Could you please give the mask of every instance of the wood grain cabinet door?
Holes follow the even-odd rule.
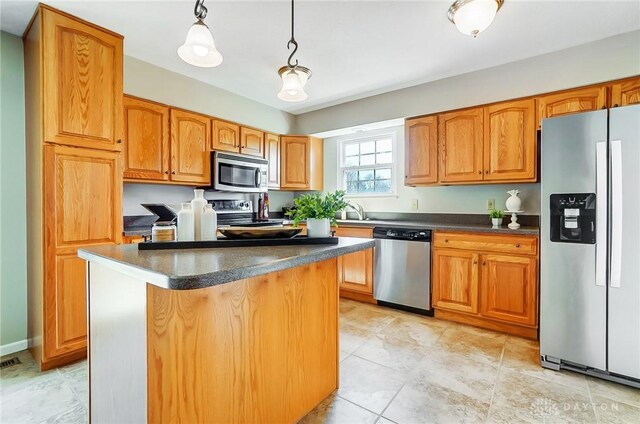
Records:
[[[640,78],[636,78],[634,79],[625,81],[611,85],[611,96],[610,107],[617,107],[640,103]]]
[[[463,182],[482,181],[483,175],[483,108],[473,109],[442,114],[438,116],[439,149],[440,153],[439,181],[444,183],[451,182]]]
[[[484,180],[502,181],[535,181],[536,173],[537,137],[535,123],[535,99],[509,102],[484,107]]]
[[[44,356],[49,359],[86,348],[86,262],[76,256],[79,247],[120,243],[122,235],[122,176],[119,153],[62,146],[46,145],[44,164],[45,247],[44,324],[45,349]]]
[[[241,137],[240,153],[259,157],[264,158],[264,133],[261,131],[245,127],[241,127],[240,133]]]
[[[279,135],[267,133],[265,141],[265,158],[269,161],[268,170],[268,188],[273,189],[280,189],[280,139]]]
[[[341,289],[371,295],[373,294],[373,249],[367,249],[367,250],[356,252],[338,257],[338,281]],[[373,230],[370,228],[360,228],[338,227],[335,234],[339,237],[350,237],[373,238]]]
[[[281,136],[281,189],[298,189],[305,190],[309,189],[310,171],[310,145],[308,137],[296,136]]]
[[[607,91],[605,86],[597,86],[561,92],[537,98],[538,108],[538,113],[537,117],[538,127],[540,127],[543,119],[577,113],[597,110],[606,108],[606,95]]]
[[[437,183],[438,179],[438,138],[437,140],[438,129],[437,116],[426,117],[407,120],[405,123],[405,185],[416,185]]]
[[[236,124],[214,119],[212,122],[213,133],[212,140],[212,150],[232,152],[233,153],[240,153],[240,126]]]
[[[482,264],[481,291],[482,295],[481,304],[481,315],[507,322],[526,325],[535,325],[537,313],[537,259],[528,257],[500,255],[484,255],[481,258]]]
[[[432,298],[434,307],[447,310],[477,314],[478,310],[478,265],[479,255],[473,252],[444,249],[433,249],[432,254],[433,263],[432,272]]]
[[[123,94],[123,40],[121,36],[46,9],[42,7],[43,39],[43,82],[44,140],[51,143],[107,150],[120,150],[123,136],[122,98]]]
[[[124,96],[124,125],[125,129],[124,148],[124,178],[146,180],[154,180],[163,181],[169,179],[169,108],[164,105],[131,97]]]
[[[170,177],[172,181],[197,184],[210,184],[210,136],[211,132],[210,125],[211,121],[209,117],[195,113],[171,108],[170,112],[171,132],[171,173]]]

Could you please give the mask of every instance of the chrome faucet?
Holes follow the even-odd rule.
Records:
[[[358,220],[363,220],[365,219],[365,215],[364,208],[359,203],[355,202],[349,202],[348,207],[349,207],[355,211],[358,217]]]

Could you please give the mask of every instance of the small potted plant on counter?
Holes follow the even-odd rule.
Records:
[[[294,199],[296,209],[288,213],[288,216],[294,220],[294,226],[298,226],[301,221],[306,220],[308,237],[329,237],[331,234],[331,225],[337,225],[335,217],[337,213],[347,207],[349,203],[344,200],[345,191],[338,190],[334,193],[327,193],[323,195],[319,193],[306,194]]]
[[[490,217],[494,228],[497,228],[502,226],[503,219],[504,213],[503,215],[503,211],[497,209],[493,209],[491,210],[490,211]]]

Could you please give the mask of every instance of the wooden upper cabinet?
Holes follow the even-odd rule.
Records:
[[[484,180],[507,181],[535,181],[536,177],[537,137],[535,123],[535,99],[508,102],[491,105],[484,108]]]
[[[473,252],[444,249],[433,249],[432,254],[433,263],[432,272],[433,276],[432,280],[433,284],[432,298],[434,307],[444,309],[461,312],[478,313],[478,265],[479,255]]]
[[[265,158],[269,161],[268,170],[268,188],[273,189],[280,189],[280,139],[279,135],[267,133],[265,136]]]
[[[123,110],[122,106],[123,88],[123,38],[117,34],[42,7],[43,71],[42,75],[43,87],[42,97],[44,116],[44,141],[58,144],[107,150],[120,150],[123,136]]]
[[[169,179],[169,108],[164,105],[136,98],[124,96],[124,126],[125,130],[124,143],[124,178],[134,179],[163,181]]]
[[[481,289],[482,297],[480,314],[484,316],[507,322],[532,326],[537,324],[537,298],[538,294],[537,283],[537,260],[531,257],[496,255],[482,255],[482,267]]]
[[[122,176],[119,153],[54,145],[46,145],[44,151],[44,207],[48,212],[44,214],[45,224],[45,281],[43,293],[44,311],[44,360],[86,349],[86,262],[77,257],[77,248],[85,246],[120,243],[122,235]]]
[[[240,153],[240,126],[229,122],[214,119],[212,122],[213,129],[212,144],[212,150],[225,151],[227,152]]]
[[[437,116],[426,117],[407,120],[405,123],[405,185],[416,185],[437,183],[438,179],[437,167],[438,161],[438,127]]]
[[[240,134],[241,143],[240,144],[240,153],[260,157],[264,157],[264,134],[262,131],[244,127],[241,127]]]
[[[306,136],[282,136],[280,145],[281,151],[281,189],[286,190],[312,190],[321,191],[323,186],[323,151],[322,140],[317,138]]]
[[[439,181],[444,183],[451,182],[468,182],[479,181],[483,179],[483,107],[438,115],[438,124],[440,159],[440,165],[438,169]]]
[[[170,109],[171,135],[171,172],[170,177],[172,181],[199,184],[210,184],[210,150],[211,118],[195,113],[177,109]]]
[[[542,96],[537,99],[538,105],[538,112],[537,119],[538,125],[540,128],[543,119],[553,117],[576,113],[598,110],[606,108],[607,91],[605,86],[596,86],[561,92],[548,95]]]
[[[617,107],[640,103],[640,78],[623,81],[612,85],[610,89],[611,95],[610,107]]]

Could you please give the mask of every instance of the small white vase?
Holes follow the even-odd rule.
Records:
[[[191,203],[182,203],[182,208],[177,214],[177,237],[178,241],[194,241],[194,217],[193,212],[191,208]]]
[[[506,201],[506,207],[508,211],[521,211],[522,201],[518,196],[521,192],[519,190],[511,190],[507,192],[510,196]]]
[[[194,232],[195,240],[201,240],[201,218],[204,207],[208,202],[203,196],[205,190],[199,189],[194,189],[194,199],[191,200],[192,209],[194,218]]]
[[[330,228],[330,222],[329,218],[321,219],[308,218],[306,221],[307,225],[307,236],[310,238],[324,237],[328,237],[331,235]]]
[[[502,226],[503,218],[491,218],[492,223],[493,227],[494,228],[498,228]]]
[[[201,240],[217,240],[217,213],[213,208],[211,204],[207,203],[205,206],[201,216]]]

